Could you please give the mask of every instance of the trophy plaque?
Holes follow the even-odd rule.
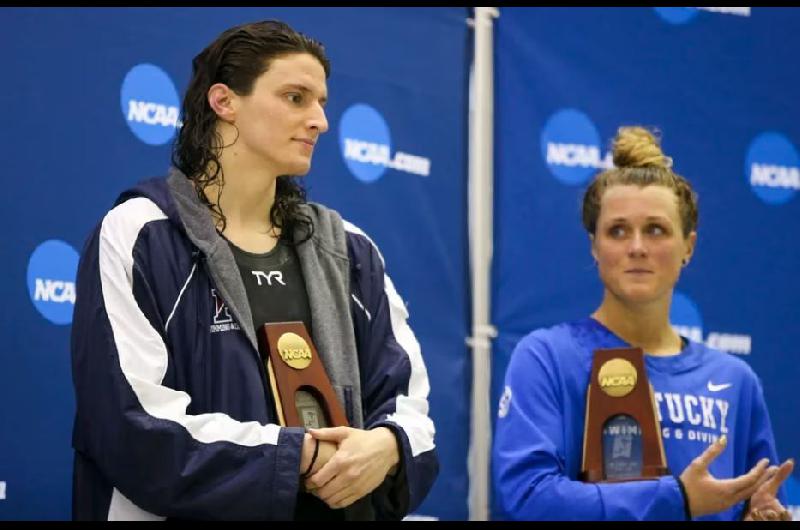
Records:
[[[587,396],[581,480],[588,482],[614,482],[653,479],[669,473],[667,466],[655,405],[654,395],[644,367],[643,351],[639,348],[595,349]]]
[[[276,406],[279,422],[283,426],[317,428],[349,425],[343,409],[335,393],[316,349],[303,322],[266,323],[258,331],[259,348],[265,353],[266,363],[272,392]]]

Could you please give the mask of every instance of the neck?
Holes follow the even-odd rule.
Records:
[[[681,339],[669,323],[669,310],[671,295],[667,300],[637,305],[632,305],[624,302],[606,290],[602,304],[591,316],[596,319],[621,338],[633,346],[642,348],[647,354],[662,356],[679,354],[682,349]]]
[[[241,142],[236,142],[236,132],[233,127],[221,121],[218,128],[224,147],[219,157],[224,183],[221,187],[216,183],[207,187],[205,193],[210,202],[219,206],[226,218],[226,236],[229,231],[234,232],[267,233],[272,230],[269,213],[275,201],[276,183],[278,175],[263,163],[248,155],[241,147]]]

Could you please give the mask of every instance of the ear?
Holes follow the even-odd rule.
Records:
[[[230,123],[234,123],[236,116],[236,94],[226,85],[222,83],[216,83],[209,88],[207,95],[208,102],[211,108],[221,120]]]
[[[590,234],[589,233],[591,254],[595,261],[595,262],[599,261],[597,259],[597,254],[595,244],[595,238],[594,234]]]
[[[696,231],[692,231],[686,238],[686,253],[684,257],[684,263],[688,264],[689,261],[693,255],[694,251],[696,245],[697,235]]]

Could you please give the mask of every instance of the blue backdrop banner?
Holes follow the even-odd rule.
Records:
[[[324,43],[332,63],[327,111],[330,129],[318,145],[312,170],[305,180],[310,200],[326,203],[369,234],[384,254],[389,275],[406,303],[427,364],[431,387],[430,402],[441,466],[440,477],[416,514],[451,519],[466,519],[469,384],[468,353],[465,344],[468,312],[466,249],[466,132],[468,35],[466,8],[363,9],[345,8],[5,8],[0,19],[0,46],[4,50],[3,67],[13,98],[6,107],[0,139],[4,148],[4,191],[0,219],[6,228],[3,259],[6,281],[2,285],[0,372],[0,519],[65,519],[71,517],[72,427],[74,408],[69,345],[77,260],[87,235],[123,189],[143,178],[166,174],[183,92],[188,82],[192,58],[226,28],[241,23],[276,17]]]

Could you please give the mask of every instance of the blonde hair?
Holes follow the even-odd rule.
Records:
[[[613,143],[613,160],[615,167],[597,174],[583,196],[582,219],[584,227],[590,234],[594,234],[600,212],[601,199],[606,189],[615,185],[636,185],[642,187],[652,185],[663,186],[673,190],[678,200],[678,209],[682,224],[682,231],[685,238],[697,228],[698,218],[697,195],[685,178],[672,171],[672,159],[662,152],[659,141],[654,133],[641,126],[624,126],[619,128]]]

